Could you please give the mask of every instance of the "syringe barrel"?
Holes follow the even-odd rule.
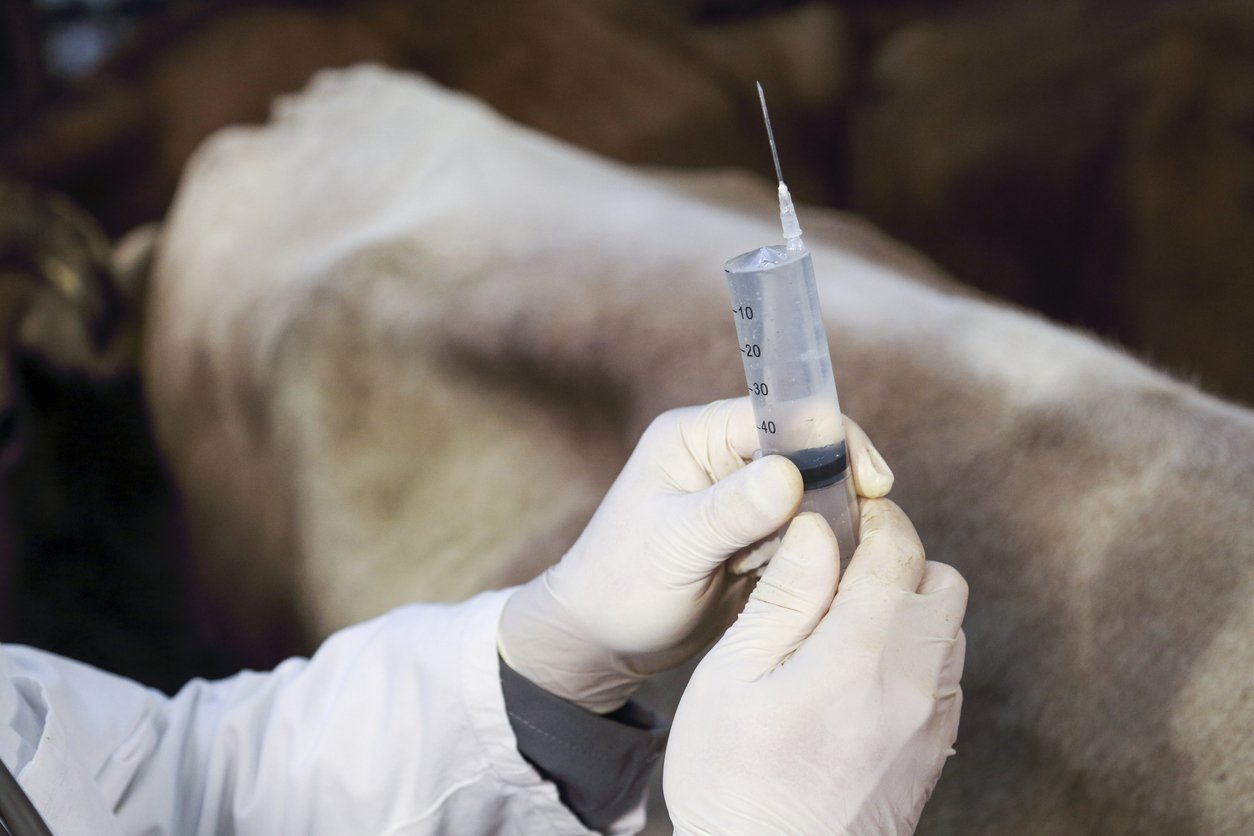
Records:
[[[806,490],[801,509],[817,511],[827,520],[837,537],[842,565],[848,561],[857,542],[858,512],[826,334],[820,309],[811,256],[807,250],[768,246],[737,256],[725,264],[735,323],[749,392],[752,399],[762,454],[783,454],[799,467]]]
[[[837,482],[825,487],[805,491],[799,512],[814,512],[819,514],[828,522],[837,539],[842,570],[848,563],[858,542],[859,512],[852,476],[847,472],[845,476]]]

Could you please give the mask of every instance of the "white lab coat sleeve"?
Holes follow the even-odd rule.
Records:
[[[19,779],[57,834],[234,834],[244,836],[455,833],[578,834],[590,833],[559,801],[556,790],[519,756],[503,703],[495,641],[497,623],[507,592],[486,593],[462,604],[409,606],[331,636],[310,660],[290,659],[268,674],[247,672],[219,682],[192,681],[173,698],[80,664],[26,648],[8,648],[8,687],[16,697],[16,707],[0,693],[0,720],[10,720],[0,739],[0,754],[18,767]],[[643,824],[642,808],[616,822],[613,832],[630,832]],[[84,829],[82,822],[107,814],[115,824]]]

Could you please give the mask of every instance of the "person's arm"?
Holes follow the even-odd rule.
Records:
[[[245,674],[217,683],[193,682],[168,702],[162,695],[92,669],[32,651],[13,651],[31,704],[39,703],[44,739],[21,777],[37,800],[67,815],[89,808],[115,812],[129,830],[210,834],[226,828],[238,834],[385,832],[390,826],[462,832],[587,833],[562,798],[591,824],[629,833],[644,821],[633,771],[647,772],[651,745],[619,747],[634,764],[606,766],[606,744],[623,736],[582,734],[574,744],[596,743],[567,762],[541,744],[570,730],[562,711],[541,718],[517,700],[507,714],[498,655],[530,683],[593,713],[618,712],[641,679],[687,660],[739,611],[753,579],[727,573],[724,562],[743,548],[757,548],[793,514],[800,499],[800,478],[792,464],[776,456],[748,464],[757,440],[747,399],[667,413],[651,426],[584,535],[558,565],[512,595],[488,595],[456,607],[411,607],[337,634],[310,660],[291,660],[269,674]],[[864,435],[849,424],[855,482],[863,495],[885,493],[893,481]],[[55,782],[77,762],[99,802],[68,796]],[[615,780],[628,780],[630,792],[613,798]]]
[[[554,784],[563,803],[589,828],[606,833],[638,824],[639,809],[652,768],[661,755],[671,723],[640,704],[630,702],[610,714],[596,714],[556,696],[527,680],[501,660],[501,674],[506,710],[521,754],[547,780]]]
[[[291,659],[269,674],[246,673],[218,682],[193,681],[172,698],[69,660],[24,648],[9,648],[9,675],[24,713],[14,733],[26,743],[14,770],[55,831],[63,822],[115,816],[124,832],[258,835],[417,832],[590,833],[559,800],[557,790],[519,755],[505,708],[494,636],[506,593],[489,593],[457,606],[410,606],[332,636],[310,660]],[[87,792],[67,792],[67,777],[84,779]],[[620,823],[625,830],[638,826],[640,816]]]

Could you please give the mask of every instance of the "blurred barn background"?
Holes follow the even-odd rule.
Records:
[[[238,664],[205,639],[183,561],[179,505],[152,440],[134,360],[142,279],[108,262],[107,245],[166,212],[185,158],[211,131],[230,123],[263,121],[274,95],[299,89],[317,68],[369,61],[413,69],[480,97],[509,117],[626,162],[687,167],[740,167],[768,174],[770,163],[753,88],[755,78],[767,88],[785,174],[797,198],[857,212],[974,287],[1127,346],[1152,362],[1232,401],[1254,401],[1254,2],[1111,0],[1089,2],[665,0],[476,0],[339,0],[241,3],[186,0],[5,0],[0,28],[0,174],[8,180],[0,207],[0,270],[15,289],[0,292],[7,364],[0,435],[4,448],[0,638],[41,645],[171,689],[192,674],[219,674]],[[295,621],[285,638],[250,655],[253,664],[305,648]]]

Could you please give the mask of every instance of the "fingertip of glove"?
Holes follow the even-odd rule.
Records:
[[[835,548],[835,537],[829,525],[821,515],[811,512],[804,512],[797,515],[791,523],[785,538],[790,547],[789,551],[797,561],[806,561],[821,553],[821,547]]]
[[[894,477],[891,471],[882,470],[872,465],[856,472],[857,480],[857,486],[861,495],[867,498],[882,498],[889,494],[894,484]]]
[[[753,481],[749,497],[754,506],[765,515],[773,517],[790,517],[799,506],[804,488],[800,472],[792,462],[783,456],[770,455],[751,463],[746,468],[747,473]]]
[[[792,566],[806,580],[793,582],[797,585],[816,589],[830,582],[832,595],[839,576],[838,544],[830,526],[821,515],[811,512],[799,513],[792,521],[772,562],[782,566]]]
[[[720,532],[729,545],[738,548],[755,542],[782,527],[796,511],[801,501],[802,485],[800,474],[791,462],[779,456],[769,456],[753,462],[722,480],[704,498],[713,516],[712,524]]]
[[[880,478],[881,483],[884,485],[884,494],[888,493],[894,483],[895,477],[893,472],[877,449],[873,445],[870,448],[870,459],[873,468]]]
[[[746,466],[745,470],[751,473],[745,475],[751,480],[748,498],[753,509],[777,526],[782,525],[794,515],[801,504],[801,495],[805,490],[801,474],[794,464],[783,456],[764,456]]]

